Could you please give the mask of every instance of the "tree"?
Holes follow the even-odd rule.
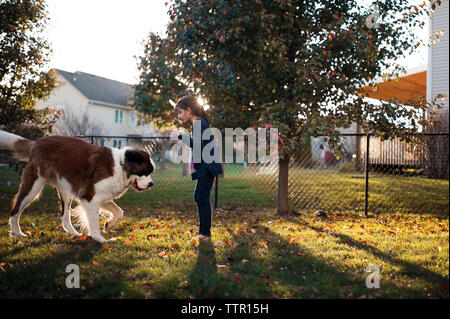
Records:
[[[395,135],[404,135],[417,129],[418,124],[426,124],[422,115],[428,106],[423,103],[406,107],[395,101],[372,103],[358,93],[360,88],[373,82],[377,76],[393,76],[403,70],[394,62],[416,49],[418,45],[413,28],[423,27],[424,23],[421,19],[426,13],[426,3],[419,6],[409,5],[407,0],[392,0],[374,1],[377,15],[356,0],[316,0],[312,1],[272,0],[231,1],[227,0],[174,0],[169,10],[171,21],[169,25],[166,40],[175,46],[166,61],[176,75],[209,101],[214,127],[248,127],[252,125],[264,126],[267,122],[279,129],[280,137],[278,212],[288,213],[288,173],[290,157],[293,151],[304,145],[309,137],[324,134],[338,140],[336,127],[349,127],[353,121],[359,121],[366,133],[382,132],[384,137]]]
[[[70,107],[63,111],[62,111],[58,121],[55,123],[54,128],[56,130],[57,134],[71,136],[100,136],[105,134],[102,123],[89,118],[87,112],[81,113],[74,111],[75,107]]]
[[[152,122],[160,128],[173,122],[174,118],[173,106],[169,102],[169,100],[177,100],[188,92],[187,85],[183,83],[180,77],[181,71],[173,61],[176,59],[175,52],[175,43],[169,39],[162,39],[158,34],[150,33],[146,43],[143,56],[139,57],[139,62],[138,66],[140,73],[139,83],[134,88],[134,98],[132,104],[138,111],[140,115],[144,117],[145,122]],[[146,114],[152,116],[145,119]]]
[[[36,110],[35,105],[37,99],[46,99],[56,84],[56,75],[45,66],[49,60],[50,48],[48,43],[41,37],[48,20],[45,1],[39,0],[5,0],[0,3],[0,63],[0,126],[10,131],[23,134],[29,137],[35,137],[49,131],[54,122],[53,111],[48,109]]]

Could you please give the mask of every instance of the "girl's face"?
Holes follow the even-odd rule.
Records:
[[[187,121],[192,121],[192,112],[190,108],[187,108],[186,110],[179,107],[177,107],[176,110],[178,115],[178,119],[184,123],[189,122]]]

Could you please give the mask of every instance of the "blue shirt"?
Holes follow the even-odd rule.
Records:
[[[204,147],[210,143],[213,143],[213,147],[211,149],[210,155],[214,158],[216,147],[213,134],[211,134],[209,139],[203,140],[202,137],[204,131],[210,128],[208,122],[203,118],[198,118],[193,121],[200,121],[201,127],[200,133],[194,129],[192,138],[189,136],[189,146],[192,150],[194,147],[194,141],[199,142],[201,141],[201,154],[203,154]],[[201,162],[197,163],[194,162],[193,164],[195,171],[191,175],[192,181],[204,176],[208,170],[214,177],[223,174],[222,164],[213,160],[210,164],[205,162],[202,155]],[[178,138],[183,141],[188,140],[187,138],[183,139],[183,135],[179,135]],[[193,154],[195,150],[193,150]]]

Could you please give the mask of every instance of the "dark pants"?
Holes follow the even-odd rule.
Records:
[[[214,180],[214,176],[207,170],[205,176],[201,177],[197,179],[197,184],[195,189],[194,198],[196,204],[198,208],[199,218],[200,223],[199,234],[206,236],[211,236],[211,226],[212,214],[210,200],[210,195]]]

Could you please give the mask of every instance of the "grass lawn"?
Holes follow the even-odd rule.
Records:
[[[101,245],[87,238],[68,237],[63,230],[58,216],[59,206],[55,190],[49,186],[45,188],[40,200],[26,209],[21,219],[22,230],[30,235],[24,239],[8,237],[10,201],[18,186],[0,186],[0,298],[29,297],[64,298],[348,298],[449,298],[448,286],[449,274],[449,223],[448,208],[441,202],[448,199],[448,181],[434,183],[424,180],[424,187],[417,187],[414,200],[421,199],[432,204],[429,211],[419,214],[397,208],[388,213],[375,214],[372,218],[364,218],[352,210],[331,211],[327,219],[314,219],[314,209],[300,209],[295,213],[280,218],[272,208],[273,196],[267,190],[271,185],[264,176],[254,176],[253,180],[229,169],[225,180],[220,180],[220,208],[213,214],[212,243],[197,242],[191,238],[197,234],[198,224],[196,209],[192,202],[193,183],[186,177],[177,177],[169,171],[155,175],[155,188],[149,192],[140,194],[130,191],[116,202],[125,210],[125,217],[111,234],[105,234],[105,238],[120,237],[117,241]],[[69,263],[79,265],[81,287],[77,289],[66,289],[66,267]],[[365,282],[369,273],[364,270],[370,265],[377,265],[380,269],[380,289],[367,289]],[[379,178],[372,183],[374,191],[393,185],[398,179]],[[346,179],[356,188],[360,180],[341,175],[342,181]],[[312,184],[308,187],[319,190],[321,186]],[[9,177],[15,173],[8,170]]]
[[[211,244],[191,240],[197,233],[196,208],[191,204],[137,201],[137,195],[130,192],[117,202],[126,210],[126,217],[108,237],[120,237],[117,241],[101,245],[87,238],[70,238],[64,232],[57,214],[58,206],[55,191],[46,187],[39,202],[32,204],[25,212],[21,220],[22,230],[30,235],[25,238],[12,238],[8,236],[8,204],[1,200],[0,213],[0,297],[99,298],[293,298],[448,298],[449,260],[449,215],[388,214],[366,219],[352,212],[330,213],[329,218],[323,220],[315,219],[312,212],[305,211],[280,218],[271,209],[220,209],[214,213],[213,236]],[[77,289],[66,289],[65,281],[68,274],[64,271],[69,264],[79,265],[81,287]],[[363,270],[370,265],[378,265],[381,269],[379,289],[366,289],[365,281],[368,274]]]

